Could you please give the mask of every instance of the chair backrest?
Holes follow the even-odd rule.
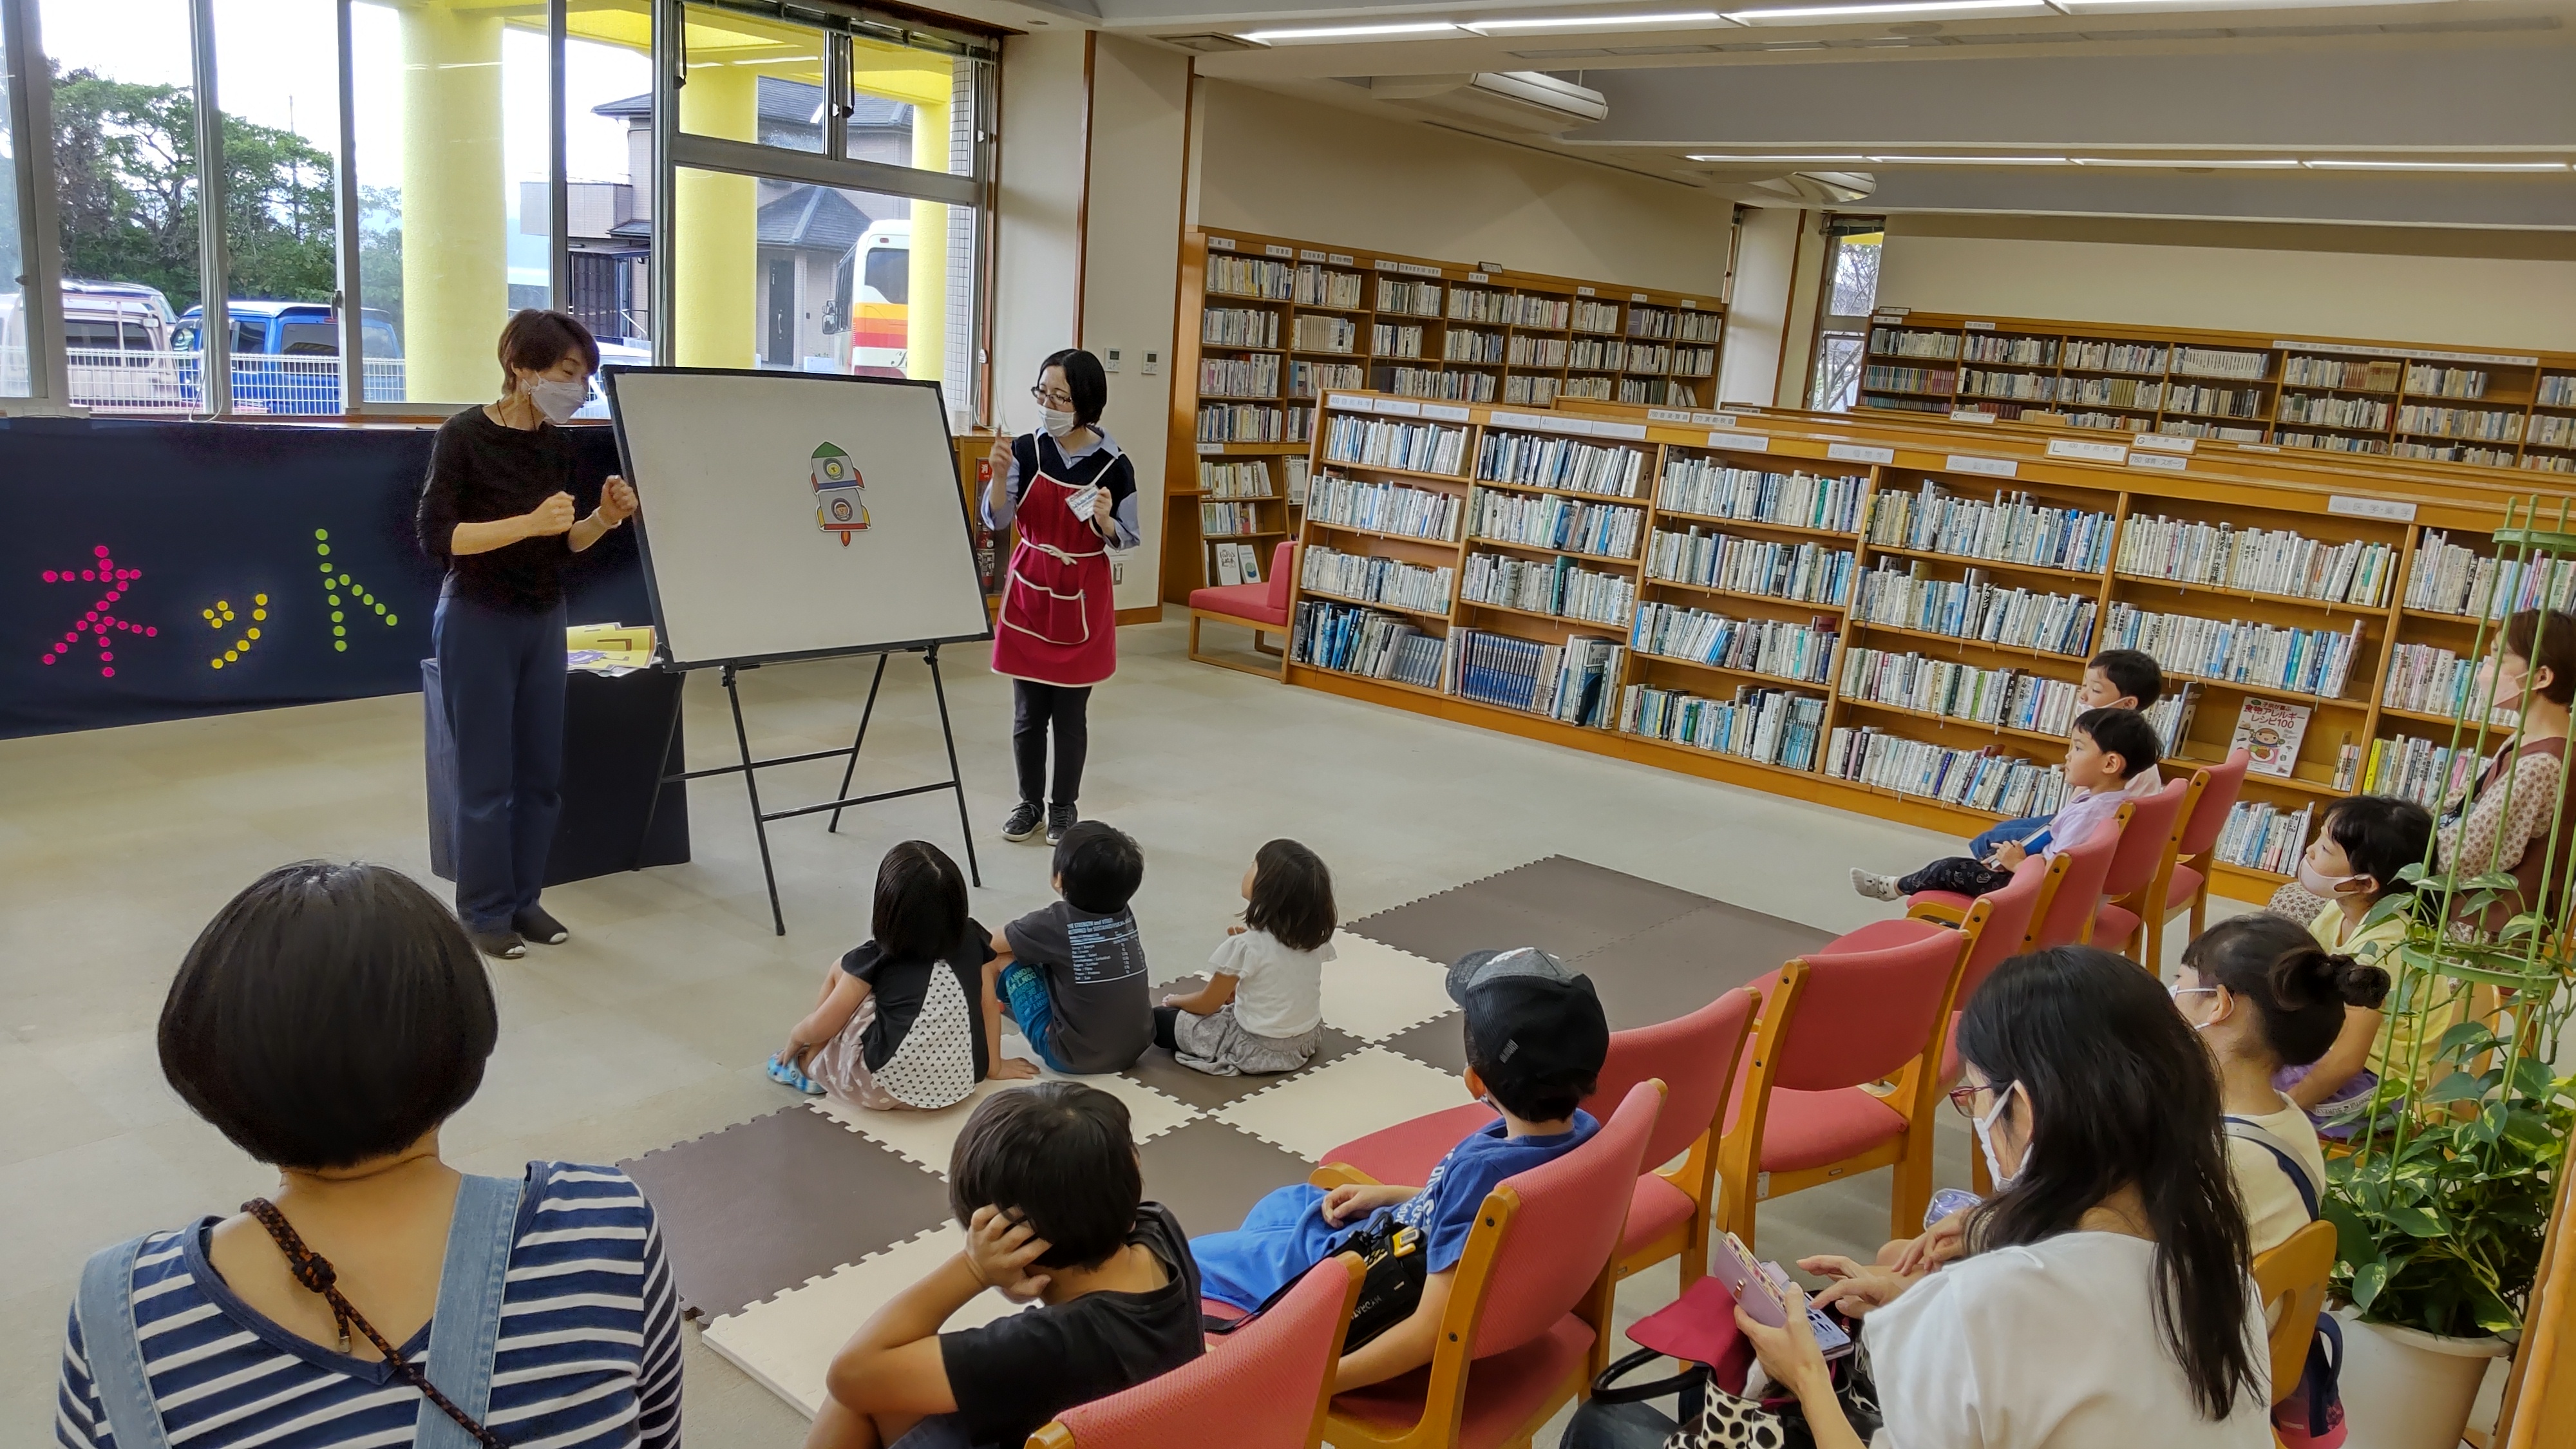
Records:
[[[2338,1249],[2336,1230],[2330,1222],[2319,1220],[2307,1224],[2277,1246],[2253,1257],[2252,1270],[2266,1313],[2272,1315],[2269,1343],[2273,1402],[2278,1403],[2294,1390],[2302,1374]]]
[[[2103,896],[2103,885],[2137,801],[2121,804],[2110,830],[2097,828],[2089,839],[2061,853],[2068,858],[2065,873],[2061,876],[2032,944],[2035,950],[2085,941]]]
[[[1270,609],[1285,611],[1289,606],[1293,578],[1295,542],[1283,541],[1274,548],[1267,580],[1266,604]]]
[[[2204,767],[2208,778],[2182,832],[2178,853],[2183,858],[2199,857],[2213,850],[2227,817],[2240,795],[2250,762],[2250,751],[2240,748],[2231,752],[2222,765]]]
[[[1199,1359],[1113,1395],[1069,1409],[1027,1441],[1038,1449],[1150,1449],[1202,1440],[1211,1424],[1224,1424],[1226,1444],[1253,1449],[1304,1449],[1319,1442],[1347,1327],[1365,1272],[1358,1255],[1344,1252],[1314,1266],[1277,1304]]]
[[[1543,1164],[1504,1180],[1491,1193],[1461,1264],[1461,1280],[1453,1292],[1452,1315],[1465,1306],[1475,1311],[1471,1356],[1480,1359],[1534,1342],[1574,1309],[1602,1276],[1621,1240],[1628,1210],[1662,1104],[1662,1083],[1650,1081],[1634,1085],[1591,1139]],[[1489,1250],[1477,1305],[1462,1305],[1456,1295],[1468,1288],[1466,1267],[1478,1257],[1476,1240],[1495,1217],[1496,1200],[1508,1193],[1516,1200],[1499,1240]]]
[[[2060,869],[2050,857],[2026,858],[2015,870],[2012,883],[1977,900],[1966,928],[1975,931],[1953,1000],[1954,1011],[1964,1004],[1991,971],[2004,960],[2021,953],[2037,916],[2050,875]],[[1981,910],[1985,916],[1981,924],[1976,919]]]
[[[1889,1079],[1924,1052],[1945,1009],[1966,940],[1959,932],[1942,930],[1903,944],[1878,950],[1808,954],[1806,981],[1782,1027],[1770,1067],[1771,1085],[1797,1091],[1827,1091]]]
[[[2120,843],[2111,860],[2101,893],[2115,899],[2141,892],[2157,877],[2167,847],[2174,843],[2174,830],[2192,788],[2192,778],[2187,776],[2170,779],[2155,794],[2131,799],[2129,819],[2120,831]]]
[[[1748,988],[1736,988],[1695,1012],[1672,1021],[1613,1033],[1595,1093],[1583,1106],[1605,1121],[1635,1085],[1652,1079],[1665,1083],[1666,1096],[1642,1159],[1648,1171],[1686,1152],[1713,1121],[1725,1101],[1760,997]]]

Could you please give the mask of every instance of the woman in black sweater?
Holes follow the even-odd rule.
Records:
[[[539,903],[546,858],[559,814],[566,665],[565,617],[559,575],[564,562],[634,514],[634,490],[617,475],[605,479],[596,511],[576,517],[570,442],[559,429],[584,402],[599,350],[585,325],[563,312],[525,309],[506,323],[497,346],[505,390],[497,402],[457,412],[439,429],[416,518],[423,551],[447,567],[432,631],[445,711],[456,753],[457,813],[454,830],[458,912],[479,948],[496,957],[520,958],[526,938],[557,945],[569,934]]]

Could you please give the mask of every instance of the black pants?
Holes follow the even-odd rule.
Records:
[[[560,810],[566,682],[565,609],[560,602],[540,614],[512,612],[443,590],[433,620],[433,650],[438,660],[444,706],[455,747],[457,784],[455,832],[458,912],[471,930],[510,930],[514,915],[537,905]]]
[[[1087,752],[1087,706],[1092,687],[1057,687],[1023,679],[1014,681],[1015,722],[1012,737],[1020,797],[1025,802],[1047,802],[1046,744],[1050,723],[1053,727],[1055,776],[1053,802],[1061,807],[1077,804]]]
[[[1898,881],[1898,889],[1907,895],[1926,890],[1944,891],[1974,897],[2000,890],[2013,880],[2013,872],[1988,866],[1979,860],[1965,856],[1940,859]]]

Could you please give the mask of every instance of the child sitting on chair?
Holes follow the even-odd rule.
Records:
[[[2133,709],[2103,708],[2088,711],[2075,720],[2063,770],[2072,795],[2030,844],[2041,848],[2034,852],[2021,842],[2004,842],[1985,858],[1953,857],[1938,860],[1909,875],[1894,877],[1853,869],[1850,876],[1855,890],[1869,898],[1892,901],[1929,889],[1974,897],[1998,890],[2011,881],[2014,868],[2031,853],[2054,856],[2081,844],[2113,819],[2120,805],[2132,795],[2131,783],[2155,770],[2158,737],[2142,715]]]
[[[939,1109],[961,1101],[983,1080],[1035,1077],[1035,1064],[1002,1055],[995,955],[984,927],[970,919],[965,881],[952,859],[934,844],[916,840],[894,846],[881,861],[874,896],[871,939],[849,951],[828,971],[815,1008],[790,1031],[785,1047],[769,1060],[770,1078],[810,1094],[833,1093],[864,1108]]]
[[[2109,649],[2088,659],[2075,700],[2079,712],[2105,708],[2123,708],[2146,712],[2163,696],[2161,668],[2151,655],[2136,649]],[[2006,842],[2023,842],[2049,823],[2050,816],[2041,815],[2000,822],[1971,839],[1967,855],[1982,860],[1993,854],[1996,847]],[[2154,794],[2164,784],[2152,767],[2133,779],[2129,793],[2136,795]]]
[[[1335,1380],[1338,1391],[1386,1381],[1431,1362],[1459,1263],[1487,1193],[1502,1180],[1541,1165],[1590,1138],[1600,1125],[1577,1105],[1594,1090],[1610,1041],[1605,1017],[1591,983],[1546,952],[1526,947],[1501,952],[1479,951],[1461,958],[1448,972],[1448,994],[1463,1007],[1468,1090],[1501,1113],[1501,1119],[1465,1137],[1439,1161],[1420,1188],[1363,1182],[1324,1190],[1305,1183],[1276,1189],[1253,1207],[1240,1230],[1205,1235],[1192,1242],[1207,1297],[1250,1311],[1363,1231],[1408,1230],[1420,1234],[1425,1280],[1413,1314],[1342,1356]]]
[[[1321,979],[1323,963],[1336,958],[1330,942],[1337,923],[1329,869],[1311,850],[1294,840],[1274,839],[1260,848],[1240,887],[1247,904],[1242,925],[1232,927],[1211,958],[1212,978],[1196,993],[1167,996],[1155,1012],[1155,1040],[1187,1068],[1218,1076],[1291,1072],[1303,1066],[1321,1044]]]
[[[1048,1067],[1066,1074],[1118,1073],[1133,1065],[1153,1039],[1151,998],[1139,929],[1129,904],[1143,877],[1142,853],[1131,838],[1102,821],[1081,821],[1066,830],[1054,850],[1052,883],[1061,900],[1010,923],[992,939],[991,948],[1003,958],[999,983],[1020,1030]]]
[[[1068,1408],[1110,1395],[1185,1364],[1203,1354],[1198,1277],[1182,1229],[1163,1205],[1142,1200],[1141,1168],[1123,1101],[1079,1082],[1051,1082],[989,1096],[968,1117],[952,1150],[948,1203],[966,1233],[963,1251],[882,1306],[833,1358],[806,1449],[967,1449],[971,1446],[1017,1446]],[[989,1287],[1015,1302],[1041,1305],[974,1328],[943,1333],[940,1326]]]
[[[2393,979],[2399,974],[2395,949],[2404,939],[2409,918],[2401,912],[2364,925],[2372,906],[2391,894],[2411,893],[2412,887],[2397,878],[2405,866],[2426,861],[2435,827],[2430,812],[2412,801],[2387,796],[2352,796],[2330,804],[2297,870],[2297,885],[2325,903],[2305,926],[2316,943],[2327,951],[2385,968]],[[2277,1084],[2316,1121],[2320,1134],[2340,1141],[2352,1137],[2380,1080],[2367,1064],[2375,1059],[2416,1063],[2420,1091],[2451,1070],[2433,1054],[2432,1044],[2463,1016],[2465,988],[2456,981],[2421,973],[2413,983],[2411,1009],[2400,1013],[2384,1004],[2347,1006],[2342,1031],[2328,1050],[2310,1066],[2285,1069]]]

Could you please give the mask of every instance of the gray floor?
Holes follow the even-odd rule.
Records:
[[[191,1115],[160,1079],[151,1034],[171,970],[212,911],[266,866],[308,856],[381,860],[428,879],[417,695],[0,743],[0,1223],[0,1423],[49,1421],[62,1319],[82,1257],[101,1243],[237,1205],[273,1178]],[[1149,861],[1137,908],[1158,978],[1191,972],[1237,908],[1239,875],[1262,840],[1290,834],[1332,864],[1346,920],[1550,854],[1568,855],[1837,931],[1885,914],[1848,892],[1845,867],[1906,868],[1950,847],[1944,836],[1277,685],[1184,660],[1179,624],[1122,630],[1122,672],[1096,694],[1085,811],[1134,833]],[[885,846],[918,835],[957,852],[957,818],[945,795],[869,807],[827,836],[817,818],[784,824],[773,834],[789,934],[774,938],[739,786],[720,780],[693,786],[694,863],[578,884],[548,895],[575,940],[496,967],[505,1029],[481,1095],[448,1126],[448,1155],[469,1170],[511,1170],[531,1156],[609,1162],[720,1128],[783,1104],[759,1064],[808,1005],[822,966],[866,933],[869,885]],[[948,682],[987,886],[973,893],[976,915],[994,924],[1049,900],[1045,851],[1003,843],[992,831],[1010,802],[1008,688],[969,650],[951,660]],[[846,743],[866,681],[862,663],[767,667],[744,677],[754,749],[775,755]],[[1765,1207],[1764,1254],[1873,1250],[1886,1234],[1884,1172]],[[686,1415],[702,1442],[793,1445],[804,1427],[795,1410],[692,1341]],[[927,677],[916,661],[891,668],[860,788],[891,788],[945,773]],[[688,691],[691,763],[720,764],[733,753],[720,691],[701,678]],[[813,764],[764,774],[774,803],[826,798],[838,772]],[[1622,1288],[1623,1317],[1669,1301],[1668,1267]],[[1944,1130],[1943,1181],[1965,1177],[1966,1133]]]

